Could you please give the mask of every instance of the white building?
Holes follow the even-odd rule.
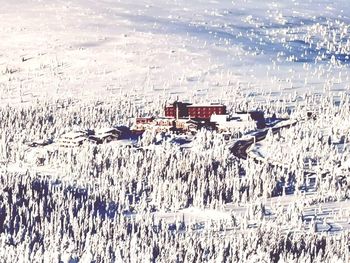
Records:
[[[251,118],[249,113],[245,114],[235,114],[230,116],[228,115],[212,115],[210,121],[216,123],[217,125],[218,132],[229,134],[233,135],[234,137],[238,137],[246,131],[251,130],[255,130],[257,126],[255,121]]]
[[[210,122],[223,123],[227,122],[229,119],[229,115],[221,115],[213,114],[212,116],[211,114]]]
[[[97,138],[99,140],[104,143],[104,142],[108,142],[120,139],[121,133],[118,129],[114,128],[102,128],[95,131],[95,135],[93,137]]]
[[[86,132],[81,131],[77,131],[75,132],[70,132],[65,134],[61,136],[57,142],[60,147],[66,148],[70,148],[77,147],[81,145],[86,141],[88,140],[88,136]]]

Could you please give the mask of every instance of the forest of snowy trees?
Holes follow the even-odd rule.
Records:
[[[276,1],[242,0],[223,1],[215,0],[148,0],[138,1],[30,0],[0,1],[0,262],[33,262],[88,263],[121,262],[188,263],[197,262],[220,263],[305,263],[350,262],[350,0],[280,0]],[[206,105],[223,104],[230,116],[211,116],[209,108],[201,111],[207,117],[190,121],[182,119],[177,132],[167,132],[177,125],[173,119],[157,123],[165,113],[165,106],[176,101]],[[167,115],[179,116],[179,108],[174,105],[173,113]],[[197,129],[208,125],[211,130]],[[253,118],[253,112],[261,117]]]
[[[289,164],[285,167],[256,161],[252,158],[241,160],[233,156],[222,137],[214,132],[199,131],[190,150],[181,150],[177,145],[165,140],[156,147],[142,147],[143,143],[149,146],[154,134],[148,132],[140,142],[140,147],[128,147],[105,144],[100,145],[86,144],[76,149],[42,150],[45,157],[44,167],[36,167],[25,162],[26,142],[41,139],[56,139],[62,134],[73,129],[87,129],[131,124],[131,118],[149,112],[161,112],[163,105],[156,103],[140,107],[127,97],[113,102],[102,102],[57,101],[12,107],[8,105],[0,109],[1,144],[0,153],[2,164],[0,174],[0,249],[0,260],[6,262],[36,262],[44,259],[51,262],[290,262],[320,262],[326,259],[341,262],[349,261],[349,231],[345,228],[340,231],[322,231],[335,219],[347,223],[350,211],[341,207],[330,212],[329,218],[319,218],[317,214],[321,204],[345,202],[349,197],[347,176],[347,156],[341,153],[348,151],[348,130],[346,126],[349,113],[349,98],[345,96],[336,104],[332,97],[315,97],[310,100],[314,105],[315,120],[302,118],[298,124],[275,135],[269,134],[265,141],[276,160],[283,159]],[[300,115],[305,116],[305,105],[301,103],[292,108],[287,101],[278,104],[244,103],[229,106],[233,112],[236,108],[258,107],[266,112],[298,119]],[[201,213],[225,213],[227,217],[204,220],[199,217],[187,217],[186,210],[192,207],[198,208]],[[316,169],[312,176],[316,181],[312,194],[307,194],[309,174],[304,169]],[[344,135],[339,148],[332,143],[336,134]],[[313,214],[306,212],[309,206],[315,207]],[[282,204],[282,199],[290,196],[290,202]],[[324,131],[332,127],[330,134],[324,135]],[[340,163],[336,170],[334,163]]]

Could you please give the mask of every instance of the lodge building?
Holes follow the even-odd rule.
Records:
[[[234,133],[243,130],[252,130],[256,128],[265,128],[264,112],[257,111],[245,112],[228,115],[227,113],[226,106],[218,103],[206,104],[193,104],[176,101],[173,103],[169,104],[164,107],[164,117],[147,117],[137,118],[132,130],[133,132],[140,133],[149,129],[153,129],[157,132],[169,132],[190,133],[194,134],[198,130],[204,128],[210,130],[216,130],[222,132],[229,132]]]
[[[201,120],[209,121],[211,116],[214,114],[218,115],[222,115],[226,114],[226,106],[219,104],[197,105],[193,105],[189,103],[175,102],[174,103],[166,106],[165,107],[164,112],[165,110],[165,115],[166,117],[178,119],[183,118],[187,118]]]

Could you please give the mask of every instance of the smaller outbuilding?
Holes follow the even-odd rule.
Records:
[[[45,139],[41,140],[38,140],[26,143],[27,146],[32,147],[41,147],[46,146],[52,143],[53,142],[52,139]]]
[[[103,129],[96,130],[94,135],[89,137],[91,138],[90,139],[96,140],[97,143],[107,143],[112,141],[117,140],[121,137],[121,131],[115,128],[101,128]]]
[[[77,147],[81,145],[86,141],[87,141],[89,137],[87,133],[88,132],[80,131],[74,131],[62,135],[58,140],[57,142],[60,147],[65,148],[72,148]]]
[[[230,116],[228,115],[212,115],[210,121],[216,124],[217,130],[219,132],[223,134],[225,138],[231,137],[236,138],[241,136],[243,131],[248,130],[255,130],[257,125],[255,121],[250,117],[250,114],[241,114],[237,113]],[[230,136],[227,135],[230,134]]]

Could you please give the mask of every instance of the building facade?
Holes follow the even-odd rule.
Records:
[[[222,105],[190,105],[192,106],[188,106],[188,113],[190,118],[197,119],[210,120],[211,116],[214,115],[222,115],[226,114],[226,106]]]
[[[177,101],[172,104],[166,106],[164,112],[165,110],[165,117],[173,118],[177,118],[176,119],[188,117],[188,106],[192,104],[188,103],[178,102]]]
[[[165,115],[166,117],[178,119],[183,118],[188,118],[204,120],[210,120],[210,117],[214,114],[220,115],[225,114],[226,114],[226,106],[220,104],[198,105],[193,105],[189,103],[176,102],[172,104],[165,107]]]
[[[76,131],[78,132],[70,132],[65,134],[60,137],[58,141],[57,141],[59,146],[63,148],[72,148],[80,146],[86,141],[88,140],[88,136],[86,132],[80,131]]]
[[[136,124],[149,124],[153,122],[154,118],[155,117],[139,117],[137,118],[136,119]]]

